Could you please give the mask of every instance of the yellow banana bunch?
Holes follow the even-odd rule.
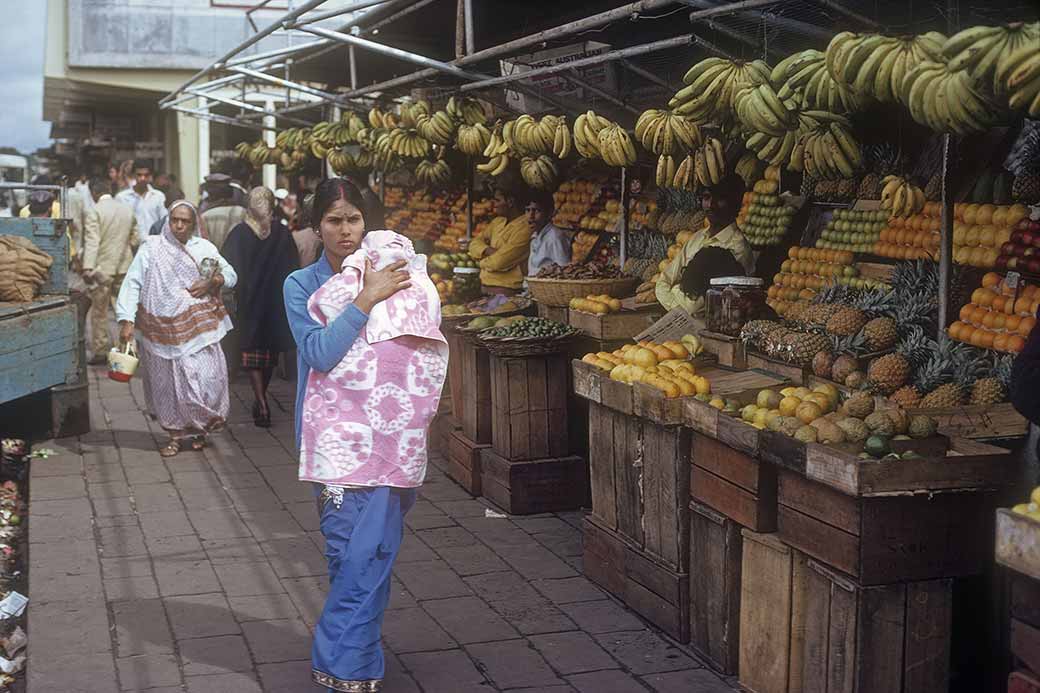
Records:
[[[540,124],[532,116],[525,114],[512,121],[506,122],[503,128],[502,137],[511,151],[523,157],[533,157],[551,151],[555,134],[556,116],[546,116]],[[547,117],[553,120],[547,121]]]
[[[477,170],[483,173],[487,173],[493,176],[498,176],[505,172],[509,165],[511,159],[507,151],[504,153],[495,155],[490,158],[488,162],[476,166]]]
[[[251,148],[251,144],[247,142],[243,141],[238,143],[234,148],[236,155],[240,158],[246,158]]]
[[[1008,93],[1008,107],[1015,111],[1024,110],[1031,119],[1040,119],[1040,47],[1035,44],[1023,46],[1003,56],[997,65],[996,78],[1002,86],[998,93]]]
[[[904,79],[899,97],[901,102],[908,108],[914,120],[938,132],[951,132],[962,134],[989,129],[1001,118],[1001,108],[987,93],[976,87],[969,70],[951,71],[946,63],[924,61],[911,70]]]
[[[690,184],[697,182],[694,171],[695,163],[693,155],[687,155],[676,168],[670,183],[667,187],[683,190],[688,190],[696,186]]]
[[[655,181],[658,188],[662,188],[671,187],[676,176],[677,169],[673,157],[669,155],[661,155],[658,159],[658,163],[656,168]]]
[[[800,116],[800,138],[792,149],[789,167],[793,170],[803,170],[816,179],[828,180],[849,178],[853,176],[854,171],[862,165],[862,153],[861,146],[851,134],[851,124],[845,117],[824,111],[805,111]]]
[[[395,128],[388,131],[387,145],[391,151],[401,157],[418,158],[426,156],[430,149],[430,143],[425,139],[414,129]]]
[[[432,143],[445,146],[450,144],[455,134],[455,122],[446,111],[438,111],[431,115],[420,112],[416,117],[416,129],[422,137]]]
[[[445,186],[449,184],[451,180],[451,170],[447,162],[442,159],[438,159],[434,161],[427,159],[423,159],[416,165],[415,174],[417,180],[427,186]]]
[[[524,157],[521,161],[520,169],[522,178],[529,187],[542,190],[555,189],[558,177],[558,173],[555,163],[551,157],[543,154],[536,157]]]
[[[666,110],[650,109],[640,115],[635,126],[635,135],[644,148],[658,155],[672,155],[692,151],[702,143],[700,130],[695,122],[685,117],[674,114]]]
[[[424,100],[406,102],[400,105],[399,109],[400,117],[400,124],[406,128],[416,128],[420,117],[430,115],[431,111],[429,104]]]
[[[608,120],[590,110],[586,113],[581,114],[575,119],[573,127],[573,143],[580,156],[584,158],[601,158],[598,132],[612,123]]]
[[[750,188],[753,183],[759,178],[758,174],[758,160],[756,156],[750,152],[746,152],[740,158],[734,167],[734,171],[745,181],[746,186]]]
[[[553,144],[552,149],[553,153],[558,159],[563,160],[570,154],[572,146],[572,138],[570,130],[564,117],[558,117],[553,136]]]
[[[598,148],[604,162],[611,166],[618,167],[625,167],[633,165],[637,160],[637,153],[632,140],[627,131],[616,123],[611,123],[598,131]]]
[[[376,168],[384,173],[391,173],[401,168],[404,162],[402,158],[384,146],[381,150],[373,150],[372,155],[372,165]]]
[[[1016,22],[998,26],[979,26],[968,28],[950,37],[943,48],[943,55],[948,63],[948,69],[953,72],[965,71],[971,76],[971,86],[983,93],[1001,94],[1006,84],[998,76],[1000,62],[1023,48],[1031,47],[1034,52],[1040,51],[1040,22],[1032,23]]]
[[[504,128],[502,122],[497,122],[491,133],[487,144],[483,151],[483,155],[490,158],[506,155],[509,151],[509,147],[504,140],[502,134]]]
[[[674,114],[690,118],[698,122],[728,119],[733,109],[733,99],[737,91],[745,87],[768,83],[770,76],[769,67],[762,60],[748,61],[732,61],[717,57],[711,57],[697,63],[687,71],[683,79],[686,86],[678,91],[667,104]]]
[[[893,216],[906,217],[921,211],[925,205],[925,197],[922,189],[911,184],[909,180],[895,175],[887,175],[882,180],[881,208],[890,211]]]
[[[769,84],[761,84],[756,86],[742,88],[734,97],[734,110],[738,120],[748,129],[775,137],[782,137],[798,124],[797,114],[786,107]]]
[[[353,156],[349,152],[342,150],[333,150],[328,153],[326,160],[336,175],[344,175],[348,172],[356,167],[356,163]]]
[[[463,153],[472,156],[476,156],[481,155],[490,142],[491,138],[491,132],[482,124],[468,125],[464,123],[459,125],[456,138],[456,148]]]
[[[311,140],[319,142],[326,147],[336,147],[345,145],[353,141],[348,126],[341,121],[334,122],[321,122],[316,124],[311,130]]]
[[[761,132],[754,132],[745,142],[747,149],[754,152],[757,158],[772,165],[780,166],[788,163],[799,142],[800,134],[798,130],[788,130],[781,135],[776,136]]]
[[[942,33],[932,32],[910,37],[891,37],[878,34],[854,34],[850,32],[842,32],[835,36],[828,46],[826,57],[829,75],[863,99],[869,98],[883,102],[892,102],[897,100],[907,74],[919,64],[929,61],[942,61],[942,51],[947,39]]]
[[[364,121],[354,111],[347,111],[341,115],[341,121],[346,127],[351,141],[358,142],[358,133],[367,127]]]
[[[486,125],[487,121],[487,117],[483,107],[479,101],[470,97],[458,97],[452,96],[449,99],[445,109],[452,117],[469,125]]]
[[[371,127],[375,129],[382,129],[388,127],[384,123],[385,114],[377,107],[373,107],[368,113],[368,121]]]
[[[696,180],[699,185],[707,187],[719,183],[726,173],[726,164],[724,147],[720,139],[713,137],[707,137],[702,147],[697,150],[694,155],[694,171]]]

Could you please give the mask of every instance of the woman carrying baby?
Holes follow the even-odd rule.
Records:
[[[405,513],[410,509],[425,475],[427,428],[436,410],[446,371],[447,345],[439,330],[440,308],[435,289],[426,272],[424,256],[416,256],[409,240],[391,231],[365,231],[364,202],[358,189],[346,180],[334,178],[322,182],[316,190],[312,218],[325,250],[316,263],[292,273],[285,282],[284,293],[288,320],[297,345],[299,376],[295,409],[297,442],[300,452],[300,479],[314,483],[330,576],[330,591],[315,630],[312,658],[314,681],[332,691],[378,691],[385,672],[380,636],[383,613],[389,601],[391,570],[402,540]]]

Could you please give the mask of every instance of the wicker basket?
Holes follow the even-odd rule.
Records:
[[[442,329],[456,329],[463,324],[477,317],[492,317],[496,319],[508,317],[525,313],[534,304],[531,300],[525,297],[517,296],[511,299],[518,307],[514,310],[487,313],[481,312],[475,312],[453,315],[442,315],[441,320],[441,325]]]
[[[560,352],[568,342],[578,335],[578,330],[574,332],[554,337],[489,337],[478,333],[477,338],[478,343],[486,348],[493,355],[503,357],[520,357],[539,356],[553,354]]]
[[[527,282],[530,293],[536,302],[549,306],[567,307],[573,298],[584,298],[590,295],[600,295],[605,294],[615,298],[624,298],[632,294],[641,281],[638,277],[625,277],[612,279],[574,280],[527,277]]]

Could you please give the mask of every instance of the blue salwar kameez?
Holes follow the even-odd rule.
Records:
[[[402,543],[405,513],[415,504],[416,489],[384,487],[344,489],[341,497],[329,496],[316,484],[316,493],[319,497],[320,528],[324,536],[331,588],[315,630],[312,652],[312,670],[314,681],[334,692],[365,693],[378,691],[386,669],[380,640],[383,615],[389,602],[392,567]],[[308,298],[334,274],[324,252],[317,262],[290,275],[283,286],[289,324],[297,345],[296,443],[299,450],[303,397],[311,368],[324,372],[332,370],[347,353],[367,322],[367,315],[352,305],[326,327],[310,317],[307,308]]]

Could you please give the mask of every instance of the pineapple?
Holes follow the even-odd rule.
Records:
[[[1002,402],[1006,398],[1011,376],[1011,370],[1014,359],[1013,355],[1006,355],[995,359],[991,374],[975,381],[972,387],[969,403],[973,405],[988,405]]]
[[[867,376],[868,380],[886,395],[891,394],[901,387],[905,385],[910,375],[910,364],[907,358],[900,353],[895,353],[885,355],[873,360],[868,367]]]
[[[869,173],[862,179],[857,192],[858,199],[868,200],[880,199],[882,189],[881,178],[877,173]]]
[[[854,356],[859,356],[864,354],[868,351],[865,338],[864,331],[861,330],[854,335],[845,337],[830,336],[833,346],[833,352],[841,354],[846,354]]]
[[[867,347],[872,351],[881,351],[886,350],[895,345],[897,338],[896,324],[895,320],[889,317],[877,317],[867,322],[864,327],[863,332]]]
[[[1040,170],[1025,171],[1015,177],[1012,187],[1012,198],[1016,201],[1033,204],[1034,203],[1040,202]]]
[[[937,173],[932,175],[924,189],[924,195],[927,200],[939,200],[941,196],[941,175]]]
[[[951,382],[939,386],[930,392],[922,398],[919,406],[922,408],[946,408],[959,406],[964,404],[964,391],[960,384]]]
[[[943,336],[938,342],[930,342],[933,346],[931,355],[918,371],[915,383],[919,391],[926,393],[919,404],[920,408],[943,408],[959,406],[965,403],[966,393],[962,383],[973,383],[985,368],[986,357],[979,351]]]
[[[782,338],[781,343],[774,354],[789,362],[802,367],[809,365],[818,352],[829,349],[830,343],[829,339],[824,335],[812,332],[808,333],[791,332]]]
[[[892,401],[905,409],[915,408],[920,406],[921,394],[914,385],[906,385],[895,391],[889,398]]]
[[[864,326],[867,322],[867,317],[863,312],[855,308],[844,306],[840,306],[827,321],[826,326],[826,330],[829,334],[840,337],[848,337],[856,335]]]
[[[853,302],[852,305],[865,313],[870,317],[890,317],[894,315],[896,311],[896,296],[892,291],[876,289],[860,292]]]

